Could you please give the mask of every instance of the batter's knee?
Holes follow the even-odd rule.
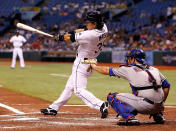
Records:
[[[80,96],[83,89],[81,88],[78,88],[74,89],[74,91],[75,95],[79,97]]]

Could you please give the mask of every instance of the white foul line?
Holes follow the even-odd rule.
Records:
[[[20,114],[24,114],[24,112],[22,112],[14,108],[1,103],[0,102],[0,107],[6,108],[7,109],[15,113]]]

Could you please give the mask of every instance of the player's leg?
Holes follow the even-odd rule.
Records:
[[[81,99],[82,99],[83,102],[91,108],[95,109],[100,110],[102,114],[101,118],[102,116],[102,118],[106,118],[108,114],[108,103],[105,102],[101,100],[96,97],[90,92],[86,90],[87,80],[87,78],[88,76],[82,73],[78,72],[76,72],[76,76],[74,80],[74,91],[76,95],[77,96]],[[101,107],[101,110],[100,109]]]
[[[18,54],[20,61],[20,65],[23,69],[25,67],[23,55],[23,52],[21,48],[18,49]]]
[[[137,119],[135,119],[135,117],[137,114],[137,110],[133,107],[126,103],[125,103],[117,97],[116,98],[117,93],[109,93],[107,99],[108,101],[111,105],[114,110],[121,116],[122,116],[123,119],[119,120],[119,123],[117,124],[137,124],[139,123]]]
[[[141,97],[139,97],[129,93],[120,93],[116,95],[117,98],[130,105],[136,109],[139,113],[143,114],[147,114],[160,112],[164,109],[163,108],[162,104],[151,104],[150,102],[146,101],[146,97],[145,99]]]
[[[162,112],[157,112],[159,113],[151,114],[149,118],[153,117],[153,120],[158,124],[163,124],[165,121],[165,119]]]
[[[65,104],[70,98],[72,95],[73,91],[74,91],[72,82],[73,76],[74,75],[71,75],[68,80],[66,86],[64,90],[61,94],[59,98],[51,104],[48,108],[42,109],[41,108],[41,113],[45,114],[46,115],[56,115],[58,110],[59,110],[59,108]]]
[[[111,106],[116,110],[117,113],[118,113],[123,117],[124,121],[125,119],[128,120],[128,116],[132,116],[133,114],[135,117],[134,111],[132,110],[131,109],[134,109],[139,113],[144,114],[149,114],[154,113],[161,112],[162,108],[162,105],[159,104],[157,105],[152,104],[144,100],[144,98],[136,96],[132,94],[126,93],[118,93],[120,94],[116,93],[118,94],[112,94],[108,95],[108,100],[111,104]],[[122,108],[126,108],[125,109],[122,109],[120,108],[122,107],[117,107],[124,103],[128,105],[129,106],[124,105]],[[113,100],[112,102],[113,98],[116,100],[113,106],[112,106]],[[124,112],[125,110],[126,109],[126,112],[128,112],[128,113],[120,112],[119,110],[123,110]],[[125,107],[129,107],[130,106],[130,110]],[[119,109],[117,110],[115,109],[117,109]],[[130,114],[128,114],[129,112]],[[116,107],[113,107],[114,106]]]
[[[16,62],[17,53],[17,49],[15,47],[13,50],[12,62],[11,67],[12,69],[15,68]]]

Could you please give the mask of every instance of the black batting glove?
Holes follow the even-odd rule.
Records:
[[[64,41],[64,35],[59,34],[54,36],[54,40],[59,42],[60,41]]]

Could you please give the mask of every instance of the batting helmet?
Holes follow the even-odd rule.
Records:
[[[144,51],[141,49],[133,49],[129,51],[128,51],[126,55],[126,59],[125,57],[126,61],[125,59],[127,66],[128,64],[128,60],[129,58],[133,58],[137,60],[139,63],[143,64],[147,64],[146,60],[145,59],[146,56]]]
[[[97,29],[102,29],[103,27],[104,22],[103,24],[102,14],[101,16],[100,12],[96,11],[91,11],[87,13],[84,19],[84,21],[89,22],[96,22],[97,24]]]

